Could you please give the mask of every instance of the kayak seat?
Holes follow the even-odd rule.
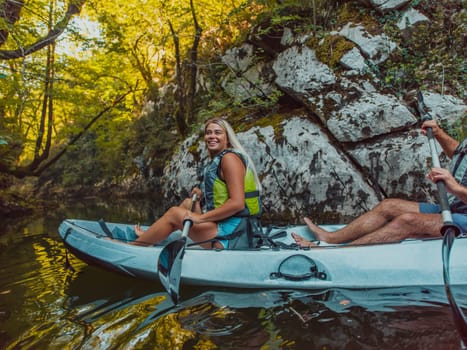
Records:
[[[287,233],[286,230],[284,230],[270,234],[274,226],[269,225],[265,233],[258,217],[244,217],[233,233],[226,236],[218,236],[208,241],[212,242],[212,244],[219,240],[229,240],[228,250],[258,249],[262,247],[267,247],[275,249],[297,249],[298,245],[295,243],[288,244],[278,240],[280,238],[286,237]]]
[[[258,242],[260,237],[262,237],[262,229],[260,221],[258,217],[242,217],[240,222],[236,229],[229,235],[223,236],[217,236],[211,239],[205,241],[199,242],[194,242],[187,245],[192,246],[210,242],[214,247],[214,243],[221,240],[226,241],[224,240],[229,240],[228,249],[231,250],[238,250],[253,249],[258,247]]]
[[[114,239],[120,240],[126,242],[135,241],[138,237],[133,230],[128,227],[124,230],[123,230],[117,226],[115,226],[111,232]]]
[[[240,223],[234,231],[230,235],[219,237],[221,236],[216,237],[215,240],[229,240],[228,250],[242,250],[252,248],[256,248],[257,244],[258,236],[262,233],[262,229],[260,221],[258,217],[243,217]]]
[[[102,218],[98,220],[98,224],[99,224],[104,234],[110,238],[114,238],[112,234],[112,233],[104,220]]]

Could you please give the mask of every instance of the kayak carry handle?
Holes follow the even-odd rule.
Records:
[[[283,278],[287,280],[296,281],[300,281],[307,280],[313,278],[323,280],[327,280],[327,274],[323,271],[319,271],[317,266],[313,259],[301,254],[295,254],[284,259],[279,265],[278,271],[270,273],[270,279],[276,279]]]

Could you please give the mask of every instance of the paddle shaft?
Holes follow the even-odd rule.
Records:
[[[461,338],[461,349],[465,349],[467,342],[467,321],[462,310],[458,305],[450,286],[450,275],[449,271],[451,250],[456,236],[460,235],[460,229],[453,222],[448,200],[445,184],[443,180],[436,181],[436,183],[438,190],[439,200],[443,221],[443,225],[441,232],[443,235],[442,255],[443,265],[443,277],[445,284],[445,289],[448,300],[451,306],[454,321]],[[433,166],[436,167],[441,167],[436,149],[436,146],[431,128],[427,128],[427,135],[431,151]]]
[[[443,269],[443,277],[446,293],[452,312],[454,321],[461,338],[461,349],[464,349],[467,344],[467,322],[464,314],[462,310],[458,305],[451,289],[449,268],[450,264],[450,254],[456,236],[460,234],[460,230],[458,226],[453,223],[451,211],[449,205],[446,188],[444,180],[440,180],[436,182],[438,191],[439,203],[443,220],[443,225],[441,232],[443,235],[442,253]],[[432,128],[426,128],[426,133],[430,148],[433,166],[439,168],[441,167],[433,134]],[[423,116],[422,121],[432,120],[431,115],[425,111],[422,94],[418,93],[418,107],[419,111]]]
[[[450,209],[447,195],[446,186],[444,180],[440,180],[436,182],[438,193],[439,199],[439,203],[441,210],[442,217],[445,224],[449,223],[450,225],[452,222],[452,215]],[[432,128],[427,128],[426,131],[430,148],[432,160],[433,167],[441,168],[439,159],[435,140],[433,134]]]
[[[179,287],[181,275],[182,260],[184,255],[187,241],[187,237],[190,229],[193,224],[193,220],[187,217],[183,222],[183,227],[182,234],[180,238],[167,244],[160,252],[158,260],[158,271],[159,279],[171,298],[174,304],[178,303],[179,295]],[[192,201],[190,206],[189,211],[193,211],[197,198],[196,192],[192,197]]]
[[[181,237],[187,237],[190,229],[193,223],[194,222],[190,219],[188,218],[184,220],[183,224],[183,228]],[[189,211],[193,211],[195,204],[197,200],[197,194],[195,193],[192,197],[192,201],[190,206]]]

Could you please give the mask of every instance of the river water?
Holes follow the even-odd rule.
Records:
[[[212,289],[196,287],[181,287],[181,303],[176,307],[172,305],[162,286],[158,283],[130,278],[87,265],[67,254],[73,270],[65,268],[66,252],[57,233],[57,227],[63,218],[104,219],[108,221],[149,223],[160,214],[161,210],[141,201],[98,205],[89,200],[87,205],[76,202],[46,211],[41,217],[6,223],[0,229],[0,349],[265,349],[460,349],[460,341],[443,288],[415,288],[372,290],[352,290],[334,289],[313,291]],[[467,307],[467,289],[455,286],[454,293],[463,308]]]

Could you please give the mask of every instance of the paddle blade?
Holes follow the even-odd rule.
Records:
[[[178,303],[180,279],[181,273],[182,261],[186,245],[186,237],[183,237],[166,245],[162,250],[159,256],[158,263],[158,273],[160,281],[167,291],[175,305]]]

